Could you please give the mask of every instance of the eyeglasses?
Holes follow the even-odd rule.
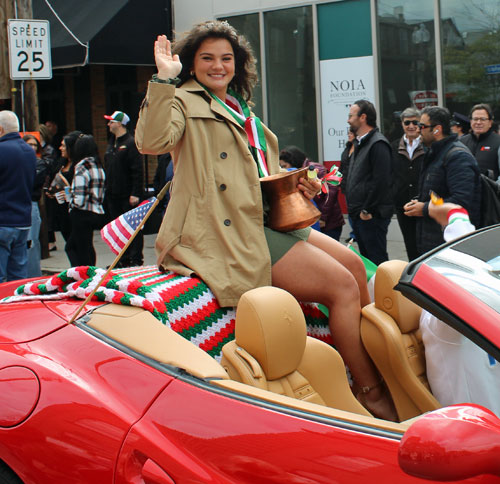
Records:
[[[420,129],[429,128],[433,128],[437,125],[427,125],[423,123],[420,123],[419,121],[418,126]]]
[[[414,124],[412,125],[418,126],[419,124],[420,123],[416,120],[407,120],[403,121],[403,123],[405,126],[409,126],[410,124]]]
[[[489,120],[491,118],[481,117],[475,117],[470,119],[472,120],[470,121],[475,122],[485,122]]]

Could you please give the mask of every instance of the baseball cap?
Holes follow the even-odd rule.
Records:
[[[104,118],[110,120],[110,121],[119,122],[125,125],[130,121],[130,118],[123,112],[119,111],[115,111],[112,115],[104,115]]]

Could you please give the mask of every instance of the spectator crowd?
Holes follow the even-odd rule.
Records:
[[[387,233],[391,217],[396,215],[409,261],[444,242],[442,228],[429,214],[430,193],[434,192],[448,202],[464,206],[476,227],[482,227],[482,220],[491,220],[483,212],[489,208],[482,202],[481,176],[498,184],[500,180],[500,138],[491,107],[486,102],[474,105],[468,117],[439,106],[426,107],[421,111],[412,106],[401,111],[400,119],[403,136],[389,141],[377,127],[375,106],[367,100],[358,100],[350,108],[348,119],[349,134],[339,167],[343,177],[340,187],[330,186],[312,200],[322,214],[314,228],[340,241],[344,219],[341,209],[340,194],[345,196],[351,232],[345,241],[357,242],[361,254],[378,265],[389,258],[387,250]],[[71,265],[96,264],[96,255],[92,243],[93,231],[138,205],[145,197],[143,157],[137,150],[133,135],[128,130],[129,116],[120,110],[105,116],[110,134],[108,147],[101,162],[93,136],[75,130],[58,137],[58,125],[52,120],[38,127],[39,136],[20,133],[16,114],[2,110],[0,117],[0,168],[2,172],[0,206],[0,232],[16,232],[16,238],[4,233],[1,237],[0,281],[41,276],[40,260],[44,251],[42,241],[50,252],[63,244]],[[297,146],[287,146],[280,150],[280,166],[289,170],[313,165],[321,180],[327,173],[326,167],[312,160]],[[143,236],[139,234],[118,263],[122,267],[143,264]],[[168,153],[160,157],[154,183],[156,193],[173,177],[173,164]],[[168,199],[158,209],[156,231]],[[55,241],[58,232],[63,240]],[[11,155],[15,145],[16,157]]]

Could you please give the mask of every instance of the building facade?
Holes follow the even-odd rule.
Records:
[[[55,121],[58,126],[58,133],[53,143],[57,149],[63,135],[73,130],[94,134],[102,157],[105,152],[109,136],[107,121],[102,117],[119,109],[125,112],[132,118],[129,126],[133,132],[137,121],[139,108],[147,88],[147,83],[154,71],[153,43],[158,34],[172,35],[172,13],[171,0],[148,0],[146,9],[143,0],[87,0],[83,2],[76,0],[0,0],[0,36],[6,46],[7,22],[9,18],[29,18],[48,21],[50,28],[52,79],[36,81],[36,105],[18,102],[31,81],[9,81],[7,51],[3,52],[0,64],[0,109],[16,109],[23,125],[25,118],[30,120],[26,124],[29,131],[38,129],[28,115],[30,110],[36,110],[38,122]],[[156,160],[145,162],[146,179],[151,183],[154,173]],[[14,92],[18,99],[13,102]],[[21,3],[26,8],[20,9]]]
[[[196,22],[214,18],[227,20],[250,40],[259,64],[260,83],[254,95],[254,110],[279,137],[280,146],[295,144],[317,161],[338,161],[347,137],[347,113],[350,105],[357,99],[370,99],[377,106],[380,129],[391,139],[402,135],[398,114],[408,106],[444,105],[452,112],[468,115],[471,107],[480,102],[490,103],[496,115],[500,118],[500,3],[496,0],[344,0],[331,1],[264,0],[226,1],[174,0],[174,31],[179,32],[187,30]]]

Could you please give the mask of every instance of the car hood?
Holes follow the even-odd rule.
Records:
[[[51,300],[35,299],[26,301],[11,302],[6,304],[0,304],[0,344],[11,343],[20,343],[36,340],[67,325],[73,315],[82,304],[82,300],[72,299]],[[0,299],[14,294],[15,289],[27,281],[14,281],[0,284]],[[85,306],[78,317],[104,303],[100,302],[92,302]]]

